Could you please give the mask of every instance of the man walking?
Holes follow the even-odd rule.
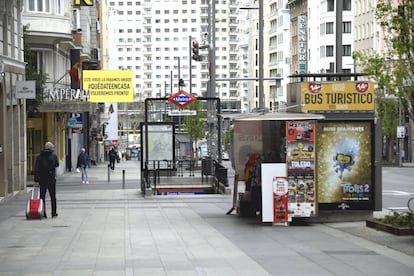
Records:
[[[82,174],[81,175],[82,184],[89,184],[88,177],[89,158],[88,154],[86,153],[86,149],[82,147],[81,152],[78,156],[77,164],[77,168],[80,169]]]
[[[116,152],[114,147],[111,147],[113,148],[109,151],[109,155],[110,167],[113,171],[115,167],[115,161],[118,155],[117,156],[117,152]]]
[[[34,174],[35,186],[40,186],[40,196],[43,201],[45,209],[44,213],[44,217],[47,218],[46,211],[46,207],[45,200],[46,192],[48,189],[51,200],[52,210],[52,217],[56,217],[58,215],[56,211],[57,208],[56,203],[56,168],[59,164],[56,154],[54,152],[54,146],[51,142],[47,142],[44,148],[36,159],[35,164],[35,170]]]

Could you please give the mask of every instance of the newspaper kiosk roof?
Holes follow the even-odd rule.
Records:
[[[322,114],[307,113],[303,113],[281,112],[269,112],[267,113],[253,113],[231,114],[221,114],[222,117],[231,119],[234,121],[256,121],[260,120],[265,121],[281,121],[304,120],[324,120],[325,118]]]

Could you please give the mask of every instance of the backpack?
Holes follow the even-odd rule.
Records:
[[[54,175],[54,171],[55,167],[54,161],[52,157],[52,154],[51,154],[47,156],[41,156],[40,160],[40,164],[39,169],[41,178],[42,177],[49,177]]]

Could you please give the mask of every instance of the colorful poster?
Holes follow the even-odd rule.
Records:
[[[287,178],[285,177],[274,177],[273,180],[273,193],[274,199],[273,206],[274,214],[274,218],[273,222],[276,223],[287,223],[288,221],[288,198],[287,194],[288,190],[288,185]]]
[[[372,184],[372,159],[371,122],[326,122],[318,124],[318,137],[316,143],[318,150],[318,155],[317,159],[318,165],[317,173],[318,177],[318,203],[346,203],[367,202],[371,200]]]
[[[315,146],[314,142],[315,132],[315,128],[314,123],[307,121],[294,121],[286,123],[286,129],[287,143],[286,147],[287,159],[288,191],[287,195],[289,204],[288,208],[289,212],[289,221],[293,217],[307,217],[314,216],[316,212],[315,196],[316,192],[315,181]]]

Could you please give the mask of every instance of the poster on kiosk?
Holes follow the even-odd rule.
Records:
[[[288,185],[287,178],[285,177],[274,177],[273,180],[273,199],[274,221],[273,219],[274,224],[279,224],[281,223],[287,225],[288,219],[288,194],[287,196],[288,189]]]
[[[309,217],[317,215],[316,214],[315,194],[316,196],[315,179],[315,123],[308,121],[291,121],[286,123],[286,156],[288,183],[289,221],[291,221],[293,217]]]

